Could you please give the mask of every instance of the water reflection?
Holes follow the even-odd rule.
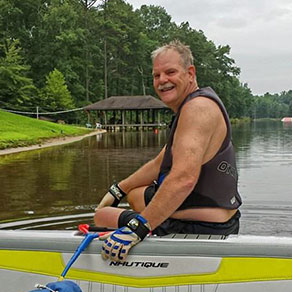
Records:
[[[291,191],[291,182],[290,175],[292,168],[292,127],[285,125],[277,121],[259,121],[250,125],[249,131],[240,129],[235,130],[235,136],[248,136],[248,139],[241,138],[241,144],[238,144],[237,151],[237,160],[240,174],[239,181],[241,192],[245,201],[270,201],[272,205],[275,202],[292,202]],[[236,145],[239,140],[235,140]]]
[[[74,228],[78,222],[86,221],[90,223],[95,206],[113,181],[118,181],[131,173],[158,153],[166,141],[167,133],[164,129],[156,134],[152,131],[146,132],[128,132],[108,133],[88,138],[76,143],[34,151],[15,154],[0,157],[0,228],[51,228],[55,229]],[[278,121],[259,121],[255,123],[240,125],[233,127],[233,138],[237,153],[237,162],[239,170],[239,186],[244,202],[242,209],[241,234],[274,234],[287,235],[291,234],[292,212],[291,184],[292,158],[292,124],[283,124]],[[43,221],[34,220],[41,217]],[[27,219],[35,221],[24,221]]]
[[[165,130],[157,133],[151,132],[127,132],[109,133],[91,137],[76,143],[33,151],[4,156],[0,157],[0,180],[1,184],[0,209],[0,220],[11,220],[29,218],[37,216],[48,216],[63,215],[75,213],[84,213],[84,211],[93,211],[98,202],[113,181],[118,181],[128,175],[158,153],[165,142],[167,134]]]

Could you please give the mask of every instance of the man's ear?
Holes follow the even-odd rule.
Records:
[[[190,81],[194,81],[195,79],[196,73],[196,69],[194,65],[190,65],[188,69],[188,73],[190,78]]]

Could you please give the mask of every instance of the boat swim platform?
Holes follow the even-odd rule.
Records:
[[[117,263],[110,260],[104,261],[100,254],[102,242],[95,239],[90,245],[79,257],[69,271],[66,278],[75,281],[81,288],[83,292],[132,292],[137,291],[150,292],[241,292],[249,290],[253,292],[290,291],[292,287],[292,238],[288,237],[233,235],[229,236],[199,235],[187,235],[177,234],[164,237],[151,236],[146,238],[143,242],[132,248],[125,262]],[[73,231],[29,230],[0,230],[0,274],[1,292],[27,292],[32,289],[36,283],[44,284],[57,280],[64,268],[84,237],[78,232]]]

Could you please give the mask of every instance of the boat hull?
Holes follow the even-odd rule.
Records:
[[[79,257],[69,271],[66,278],[76,281],[84,292],[99,291],[105,292],[130,291],[150,292],[155,291],[203,291],[207,292],[240,291],[278,291],[287,291],[292,288],[292,238],[248,236],[230,236],[224,240],[218,236],[173,235],[166,237],[150,237],[132,249],[127,261],[123,263],[102,260],[100,253],[102,243],[95,239],[90,245]],[[0,234],[0,275],[1,291],[10,292],[26,292],[32,289],[36,283],[44,284],[57,280],[72,255],[82,240],[82,236],[76,232],[66,231],[40,231],[2,230]]]

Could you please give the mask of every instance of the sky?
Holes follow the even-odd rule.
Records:
[[[292,90],[292,0],[200,0],[146,0],[142,1],[136,0],[127,0],[126,2],[133,5],[134,9],[139,8],[142,4],[151,5],[162,6],[177,24],[188,21],[192,28],[198,30],[202,30],[207,38],[215,43],[216,46],[221,45],[229,45],[231,48],[230,56],[234,59],[237,66],[242,70],[239,78],[241,82],[247,83],[253,94],[258,95],[262,95],[266,93],[280,93],[284,91]],[[196,48],[192,48],[194,52]]]

